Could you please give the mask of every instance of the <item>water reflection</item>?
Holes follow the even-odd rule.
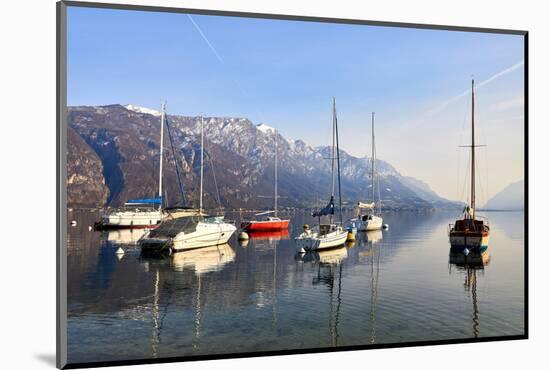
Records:
[[[145,229],[119,229],[115,230],[102,231],[103,237],[106,242],[111,243],[117,245],[124,245],[133,246],[137,245],[137,241],[148,231]]]
[[[373,231],[368,231],[364,233],[366,237],[366,241],[371,244],[374,244],[380,242],[383,238],[383,234],[382,230],[371,230]]]
[[[521,224],[510,223],[514,215],[493,216],[494,257],[489,274],[484,272],[490,262],[488,254],[449,254],[446,226],[447,214],[431,213],[421,218],[413,213],[387,214],[392,230],[357,233],[355,245],[296,256],[292,232],[251,234],[247,247],[240,246],[234,237],[228,245],[187,251],[162,258],[149,258],[140,254],[139,248],[124,246],[124,258],[118,262],[115,252],[125,241],[130,243],[137,237],[88,231],[88,214],[77,217],[78,226],[70,228],[70,242],[68,254],[69,351],[72,362],[192,355],[343,346],[362,344],[479,337],[521,334],[523,330],[523,238],[518,231],[513,239],[501,230],[521,228]],[[293,231],[308,221],[309,213],[297,213],[293,218]],[[487,291],[489,279],[491,291]]]
[[[378,294],[378,288],[380,265],[380,249],[372,245],[371,246],[370,270],[371,272],[371,310],[370,314],[371,326],[371,332],[370,343],[373,344],[376,342],[376,309]],[[379,240],[381,239],[381,231]],[[375,243],[374,239],[371,243]],[[376,249],[376,254],[374,250],[374,249]]]
[[[235,258],[235,252],[228,243],[221,245],[195,249],[173,254],[171,257],[171,266],[174,271],[182,271],[185,269],[192,269],[198,275],[214,271],[220,271],[227,263],[232,262]]]
[[[258,231],[250,232],[249,235],[251,239],[256,240],[270,240],[274,241],[285,240],[289,239],[289,233],[288,229],[283,229],[285,230],[269,231]]]
[[[465,290],[470,294],[472,305],[472,334],[474,338],[479,338],[480,326],[478,300],[478,275],[484,273],[485,267],[489,265],[491,257],[488,250],[484,250],[483,252],[473,251],[466,253],[462,251],[458,252],[451,248],[449,254],[449,261],[450,273],[453,268],[455,269],[464,275],[464,281],[463,285]]]
[[[321,265],[338,265],[342,263],[342,261],[348,257],[348,250],[345,246],[341,246],[343,247],[331,249],[319,251],[311,251],[304,254],[297,254],[297,257],[301,259],[301,261],[306,262],[317,262]]]

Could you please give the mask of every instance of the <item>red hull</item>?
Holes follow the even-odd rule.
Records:
[[[250,221],[241,223],[241,228],[246,231],[252,232],[257,231],[274,231],[288,229],[289,220],[282,220],[278,221]]]

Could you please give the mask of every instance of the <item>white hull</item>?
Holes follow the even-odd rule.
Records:
[[[194,229],[186,232],[182,231],[178,233],[173,237],[162,236],[156,237],[149,237],[149,234],[140,239],[138,243],[143,251],[152,252],[164,252],[162,251],[177,252],[224,244],[228,242],[231,237],[236,230],[236,226],[219,220],[212,222],[199,221]]]
[[[176,236],[173,240],[173,244],[172,248],[174,252],[198,248],[218,245],[227,243],[232,235],[236,231],[236,227],[234,225],[226,223],[211,223],[199,222],[196,231],[187,234],[181,233]]]
[[[155,226],[161,221],[162,217],[162,213],[156,209],[152,211],[124,211],[114,212],[108,215],[103,216],[101,222],[103,226],[118,227],[144,227]]]
[[[296,245],[299,251],[300,252],[320,250],[325,249],[332,248],[343,245],[346,241],[348,232],[340,227],[335,231],[328,233],[324,235],[320,235],[316,232],[306,232],[302,233],[299,237],[295,238]]]
[[[367,220],[360,220],[359,223],[359,231],[366,231],[381,230],[383,226],[383,221],[382,217],[372,215],[370,216],[369,216]]]

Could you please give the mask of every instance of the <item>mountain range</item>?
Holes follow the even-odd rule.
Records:
[[[273,208],[275,136],[278,141],[278,185],[280,206],[305,208],[322,206],[328,202],[331,183],[331,148],[327,146],[310,146],[304,141],[287,139],[266,124],[255,124],[246,118],[218,117],[203,117],[205,130],[204,201],[206,208],[218,208],[268,209]],[[68,108],[68,207],[94,207],[119,206],[128,199],[154,196],[158,191],[160,127],[160,112],[150,109],[136,106],[115,104],[104,106],[76,106]],[[164,195],[167,204],[197,206],[199,191],[201,117],[168,115],[170,131],[165,129],[164,153]],[[460,203],[449,201],[437,195],[428,185],[417,179],[403,176],[387,162],[377,159],[376,166],[383,209],[432,210],[438,208],[460,208]],[[369,201],[371,160],[367,157],[357,158],[340,149],[342,198],[345,205],[352,206],[358,201]],[[183,177],[184,199],[180,195],[175,164],[177,160]]]
[[[483,207],[483,209],[490,210],[502,210],[515,211],[524,209],[524,187],[525,189],[524,179],[510,184],[501,191],[491,198]]]

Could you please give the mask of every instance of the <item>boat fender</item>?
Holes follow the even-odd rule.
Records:
[[[463,252],[465,256],[468,256],[470,252],[471,251],[467,248],[464,248]]]
[[[249,235],[246,232],[242,231],[241,231],[238,236],[239,240],[247,240],[249,239]]]

